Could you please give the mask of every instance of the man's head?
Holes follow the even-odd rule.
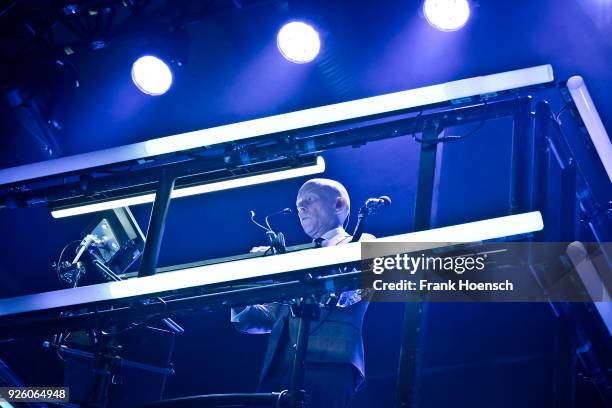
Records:
[[[330,179],[316,178],[304,183],[298,192],[296,203],[298,214],[302,227],[307,235],[314,239],[319,238],[328,231],[342,225],[348,216],[350,208],[350,199],[344,186],[338,182]]]

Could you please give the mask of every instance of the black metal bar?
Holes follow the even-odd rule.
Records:
[[[180,176],[177,186],[187,183],[191,180],[195,183],[209,182],[228,177],[222,170],[229,168],[238,168],[243,163],[231,153],[222,153],[218,156],[203,156],[195,160],[192,156],[171,157],[153,158],[145,164],[121,163],[6,185],[0,186],[0,207],[27,206],[48,202],[55,209],[89,202],[87,198],[103,191],[106,197],[119,198],[134,194],[150,193],[164,168]],[[440,123],[443,128],[493,118],[511,116],[523,98],[478,104],[420,115],[417,120],[413,113],[399,114],[389,118],[363,121],[359,123],[329,126],[309,131],[308,135],[291,136],[288,140],[285,135],[281,138],[278,134],[264,136],[244,146],[253,165],[248,166],[249,172],[256,171],[253,167],[265,167],[266,161],[286,159],[298,155],[311,155],[316,152],[392,138],[423,131],[423,123]],[[225,145],[215,145],[215,149],[222,149]],[[192,153],[197,155],[197,149]]]
[[[436,154],[438,145],[434,142],[440,132],[439,128],[433,125],[429,125],[423,132],[422,141],[419,164],[418,177],[414,214],[414,231],[420,231],[430,229],[431,211],[435,178]]]
[[[575,406],[575,398],[576,386],[575,382],[576,370],[576,346],[575,331],[568,320],[564,315],[557,319],[555,327],[554,351],[553,388],[553,408],[570,408]]]
[[[311,321],[315,321],[319,319],[320,311],[318,304],[314,302],[311,297],[307,297],[300,300],[300,302],[292,306],[292,311],[299,320],[298,326],[297,337],[290,376],[289,393],[289,407],[296,408],[300,408],[304,399],[303,385],[305,370],[305,360],[308,344]]]
[[[534,147],[533,132],[530,131],[532,125],[531,110],[531,98],[523,98],[514,114],[511,150],[511,174],[509,200],[509,213],[514,214],[528,211],[530,206],[530,195],[532,179],[533,151]]]
[[[405,303],[402,327],[401,343],[395,398],[395,408],[413,407],[415,400],[415,391],[417,363],[419,344],[419,331],[422,323],[423,302]],[[431,213],[434,190],[436,162],[436,154],[438,146],[435,142],[441,129],[431,123],[423,132],[419,166],[418,180],[414,214],[414,231],[429,230],[431,222]]]
[[[558,226],[558,235],[553,239],[562,242],[571,242],[577,239],[576,230],[576,220],[579,218],[577,212],[577,177],[578,173],[575,160],[573,157],[571,150],[566,140],[561,133],[552,131],[553,122],[553,115],[548,104],[540,103],[536,106],[542,111],[542,120],[548,120],[548,126],[549,130],[548,135],[549,146],[548,153],[549,166],[555,166],[559,174],[559,197],[554,198],[549,196],[558,206],[559,210],[557,219],[553,220],[554,225]]]
[[[308,346],[308,333],[310,330],[310,319],[303,316],[300,320],[298,325],[297,340],[295,351],[291,365],[291,379],[289,391],[289,399],[291,407],[299,407],[300,395],[304,381],[305,363],[305,357]]]
[[[221,155],[209,157],[199,157],[195,154],[192,158],[180,160],[176,159],[170,163],[151,163],[132,165],[129,170],[117,171],[107,171],[111,175],[91,177],[85,174],[74,182],[44,189],[38,193],[46,194],[47,200],[54,203],[51,205],[54,210],[92,203],[92,198],[86,198],[94,192],[104,195],[106,201],[124,197],[126,185],[131,185],[130,192],[127,196],[145,194],[156,191],[161,174],[164,170],[181,176],[175,181],[175,187],[179,188],[232,179],[256,174],[282,170],[309,165],[314,165],[316,161],[313,155],[306,157],[281,159],[268,162],[243,164],[230,155]]]
[[[93,372],[93,379],[87,400],[83,405],[86,408],[105,408],[108,403],[109,390],[111,385],[115,361],[117,357],[118,345],[115,336],[110,336],[107,338],[103,335],[98,336],[99,341],[98,345],[99,349],[96,354],[95,365]]]
[[[551,109],[546,102],[539,102],[536,106],[535,125],[536,153],[534,160],[536,168],[535,175],[537,179],[534,184],[539,191],[536,201],[539,208],[544,210],[544,217],[545,225],[550,225],[549,231],[546,236],[548,241],[571,242],[578,238],[576,233],[577,205],[577,184],[578,170],[567,141],[557,132],[553,131],[553,126],[556,126]],[[555,190],[558,189],[558,195],[553,197]]]
[[[310,326],[310,320],[307,316],[302,316],[299,321],[297,336],[297,341],[293,358],[290,381],[290,400],[292,406],[297,406],[298,402],[298,396],[302,386],[304,377],[304,365],[305,361],[304,357],[306,352],[308,343]]]
[[[419,350],[419,333],[422,322],[424,302],[405,303],[405,305],[404,310],[401,345],[396,386],[395,404],[394,408],[404,408],[413,407],[415,403],[415,388],[417,373],[417,362]]]
[[[48,342],[43,343],[43,347],[52,349],[63,355],[70,355],[90,359],[95,359],[97,354],[63,345],[52,344]],[[159,374],[168,375],[174,375],[176,371],[172,368],[160,367],[128,360],[121,360],[121,367],[130,367]]]
[[[93,264],[100,270],[104,277],[108,280],[117,281],[123,280],[118,276],[99,259],[94,259]],[[180,325],[170,318],[162,318],[161,320],[173,333],[177,334],[181,334],[185,332],[185,331]]]
[[[197,310],[205,311],[219,308],[238,307],[253,304],[287,300],[310,295],[319,296],[328,292],[327,288],[331,285],[339,291],[352,290],[362,287],[362,272],[357,271],[343,274],[317,277],[308,281],[300,280],[269,284],[245,288],[212,288],[210,293],[190,295],[175,299],[164,299],[164,303],[151,303],[141,304],[137,302],[124,306],[105,304],[90,305],[93,311],[77,313],[78,309],[50,311],[44,314],[34,313],[27,316],[11,316],[7,318],[0,318],[0,341],[20,336],[54,334],[60,331],[76,331],[131,323],[138,320],[145,321],[173,314],[188,313]]]
[[[564,242],[571,242],[577,239],[576,230],[577,211],[576,200],[576,168],[573,161],[570,157],[569,160],[568,165],[562,170],[560,184],[561,183],[559,223],[560,233],[559,241]]]
[[[535,145],[534,150],[533,174],[534,178],[532,185],[532,208],[541,212],[544,221],[544,225],[549,225],[548,210],[547,204],[549,192],[548,180],[550,176],[547,163],[548,140],[550,133],[550,122],[552,113],[549,106],[544,102],[539,102],[536,106],[535,112],[534,141]],[[546,241],[554,241],[548,234],[548,227],[535,235]]]
[[[139,277],[155,275],[162,240],[165,227],[165,223],[171,197],[171,194],[174,187],[175,177],[165,172],[160,179],[159,185],[154,202],[148,229],[141,263],[139,271]]]

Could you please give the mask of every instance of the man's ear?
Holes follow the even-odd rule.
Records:
[[[335,211],[337,212],[341,212],[347,205],[347,204],[346,200],[342,197],[338,197],[336,198],[335,207]]]

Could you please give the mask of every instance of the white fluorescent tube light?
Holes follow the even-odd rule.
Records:
[[[476,77],[409,90],[319,107],[180,134],[128,145],[0,170],[0,185],[24,181],[97,167],[217,144],[241,140],[283,132],[293,131],[309,127],[420,107],[481,95],[548,83],[554,80],[551,64],[490,75]]]
[[[318,156],[314,165],[307,166],[244,177],[206,184],[181,188],[172,191],[171,198],[177,198],[248,186],[299,177],[323,173],[325,170],[325,162],[322,156]],[[143,195],[120,199],[83,205],[74,207],[55,210],[51,211],[51,215],[55,218],[60,218],[135,205],[154,202],[156,194],[153,193]]]
[[[567,87],[585,126],[598,154],[603,165],[612,184],[612,144],[584,81],[581,76],[573,76],[567,82]]]
[[[444,242],[453,243],[465,243],[482,241],[527,233],[542,230],[544,226],[542,217],[539,211],[525,213],[490,219],[462,224],[417,232],[391,237],[386,237],[376,240],[379,242],[431,242],[440,243]]]
[[[610,335],[612,336],[612,304],[610,296],[593,263],[589,257],[587,250],[581,242],[576,241],[569,244],[566,251],[580,278],[587,291],[607,328]]]
[[[78,305],[94,302],[113,300],[234,281],[243,279],[256,278],[296,271],[361,261],[361,242],[295,252],[269,257],[260,257],[209,265],[200,266],[138,278],[42,293],[0,300],[0,316]],[[539,231],[543,228],[543,221],[540,213],[536,212],[508,216],[424,231],[387,237],[368,242],[414,243],[416,250],[442,247],[455,243],[474,242]],[[380,256],[393,254],[381,251]]]

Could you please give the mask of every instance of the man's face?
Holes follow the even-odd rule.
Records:
[[[296,202],[296,206],[302,227],[306,234],[315,240],[328,231],[336,227],[337,221],[337,217],[335,213],[335,201],[323,193],[320,188],[307,186],[299,191]]]

